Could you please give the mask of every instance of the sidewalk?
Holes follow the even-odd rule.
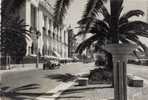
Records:
[[[102,84],[92,85],[82,86],[78,86],[78,84],[76,83],[68,89],[63,92],[56,100],[113,100],[114,96],[114,89],[109,86],[111,85],[107,84]],[[142,78],[140,79],[144,80],[144,87],[137,88],[135,87],[129,87],[127,88],[127,92],[128,100],[147,100],[148,96],[148,81]]]
[[[49,90],[44,94],[51,94],[53,95],[42,95],[36,98],[38,100],[100,100],[113,99],[113,88],[111,88],[109,84],[87,85],[89,86],[78,86],[76,85],[78,84],[73,81],[63,82],[59,81],[63,79],[60,78],[59,80],[59,77],[55,77],[55,75],[58,76],[57,74],[62,75],[66,75],[66,73],[70,73],[72,75],[76,75],[84,73],[82,72],[89,73],[89,70],[93,69],[94,64],[92,63],[93,64],[74,63],[70,63],[61,66],[60,69],[52,70],[48,70],[48,76],[50,76],[50,80],[48,80],[50,84],[50,89],[48,85]],[[145,84],[143,88],[134,88],[128,87],[128,96],[129,100],[148,100],[145,98],[148,98],[147,93],[148,95],[148,84]],[[9,71],[20,71],[36,69],[34,64],[31,65],[26,65],[29,67],[24,67],[23,69],[20,65],[19,69],[18,66],[16,69],[12,69]],[[36,82],[44,82],[39,80]],[[57,80],[58,81],[53,81],[53,80]],[[55,84],[55,82],[57,83],[59,84]],[[40,77],[43,78],[43,77],[44,76]],[[39,76],[38,78],[40,78]],[[53,86],[52,84],[53,82]],[[52,94],[53,92],[54,94]]]
[[[0,75],[4,74],[5,73],[10,72],[23,71],[31,70],[36,69],[41,69],[42,68],[42,64],[40,62],[39,67],[40,68],[36,68],[36,64],[35,63],[33,64],[23,64],[25,65],[21,64],[14,64],[10,66],[14,66],[10,69],[4,70],[0,70]]]
[[[24,93],[23,96],[25,98],[31,98],[37,100],[38,97],[38,100],[44,100],[47,98],[41,99],[44,95],[50,97],[50,94],[55,93],[60,90],[63,89],[65,90],[65,88],[70,86],[74,84],[73,83],[71,76],[74,76],[81,73],[85,73],[92,69],[94,64],[93,65],[89,63],[85,64],[81,63],[67,63],[69,64],[62,65],[59,69],[51,70],[41,70],[43,69],[37,70],[26,71],[15,73],[11,72],[7,74],[8,73],[4,74],[3,79],[2,87],[8,86],[11,88],[10,90],[17,90],[14,92],[19,93]],[[33,89],[31,85],[30,87],[30,84],[38,84],[39,88],[37,88]],[[25,89],[17,91],[18,88],[21,88],[25,86],[28,89],[24,90]],[[34,68],[36,66],[34,66],[30,68]],[[9,89],[8,91],[7,89],[8,93],[9,93]],[[19,94],[16,96],[20,96]],[[28,99],[26,100],[30,100],[32,99]],[[52,95],[55,96],[57,95]],[[16,69],[15,71],[17,71]],[[29,84],[29,88],[28,86]],[[48,100],[50,100],[49,98]],[[54,100],[53,98],[52,100]],[[36,88],[36,85],[35,86]]]
[[[113,88],[111,88],[109,84],[101,84],[93,85],[81,86],[77,86],[77,84],[76,84],[70,88],[62,93],[57,99],[58,100],[113,100],[114,94],[113,95],[114,91]],[[148,94],[147,96],[148,90],[148,84],[147,86],[142,88],[128,87],[128,100],[148,100],[145,98],[148,98]]]

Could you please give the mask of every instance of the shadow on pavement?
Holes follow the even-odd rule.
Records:
[[[46,75],[45,78],[54,79],[58,81],[67,82],[72,81],[77,78],[75,77],[77,76],[67,73],[65,74],[58,74],[50,75]]]
[[[35,93],[23,92],[21,91],[28,90],[36,89],[40,88],[40,85],[38,84],[27,84],[29,85],[24,85],[16,88],[12,88],[8,86],[2,87],[1,88],[0,92],[0,96],[2,99],[3,100],[25,100],[26,99],[33,100],[33,97],[43,95],[51,95],[53,94],[39,93]]]
[[[63,94],[68,94],[79,93],[85,91],[87,91],[95,89],[101,89],[108,88],[112,88],[112,86],[89,86],[85,87],[81,86],[82,87],[78,86],[80,87],[75,87],[71,89],[69,89],[63,92]]]
[[[95,89],[100,89],[109,88],[113,88],[110,86],[100,86],[96,85],[98,86],[91,85],[89,86],[75,86],[70,88],[72,89],[69,89],[63,92],[60,97],[59,96],[57,100],[85,100],[86,99],[87,100],[84,95],[81,95],[86,92],[84,91],[93,91]],[[94,100],[92,99],[87,99],[90,100]]]

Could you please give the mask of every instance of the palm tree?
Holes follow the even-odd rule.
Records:
[[[104,45],[112,43],[130,43],[131,41],[134,42],[142,47],[146,53],[146,46],[139,40],[138,36],[148,37],[148,24],[141,21],[129,21],[129,18],[136,16],[144,15],[144,12],[140,10],[134,10],[130,11],[125,14],[121,15],[122,9],[123,9],[122,4],[122,2],[118,2],[116,3],[120,6],[113,6],[111,5],[112,8],[117,7],[119,7],[114,10],[119,10],[115,14],[113,10],[113,13],[109,14],[108,10],[102,5],[103,6],[99,9],[98,10],[96,9],[94,13],[95,16],[87,17],[82,18],[78,23],[80,25],[81,31],[75,36],[83,34],[92,33],[93,35],[89,38],[83,41],[78,47],[76,51],[80,53],[86,48],[88,48],[92,43],[97,41],[98,43]],[[100,13],[104,16],[103,20],[101,20],[97,17]],[[86,23],[90,21],[92,22],[90,26],[89,31],[86,32],[87,29],[88,31],[88,23]],[[102,46],[100,45],[99,45],[98,49],[102,49],[107,54],[108,54],[106,50],[100,47]],[[115,16],[117,17],[115,20]]]
[[[137,35],[141,36],[148,37],[147,30],[148,28],[148,24],[141,21],[129,21],[129,18],[136,16],[144,15],[144,12],[140,10],[133,10],[121,15],[122,9],[123,11],[123,5],[122,7],[123,0],[119,0],[117,1],[115,0],[111,0],[111,15],[105,6],[103,5],[106,0],[88,0],[88,2],[85,10],[81,20],[77,23],[80,25],[81,31],[75,36],[79,35],[88,34],[86,33],[91,33],[94,35],[89,38],[83,41],[78,47],[76,51],[77,52],[82,53],[82,51],[86,48],[90,47],[91,44],[97,41],[98,43],[101,42],[103,46],[104,45],[110,43],[120,43],[118,42],[124,43],[128,43],[132,41],[138,44],[139,45],[146,51],[145,47],[142,42],[141,43]],[[55,7],[54,20],[54,26],[57,27],[61,27],[65,12],[69,5],[72,0],[57,0]],[[99,49],[100,49],[105,52],[106,56],[107,54],[109,58],[111,58],[111,54],[109,53],[99,45],[95,46]],[[101,20],[98,18],[99,14],[102,14],[104,18]],[[109,61],[107,62],[111,62],[113,61]]]
[[[110,54],[107,50],[103,48],[103,45],[112,44],[114,43],[119,44],[126,44],[135,43],[142,47],[145,51],[146,49],[145,45],[140,41],[138,36],[147,37],[148,37],[148,24],[141,21],[130,21],[129,18],[136,16],[144,15],[144,12],[140,10],[133,10],[121,15],[121,13],[123,9],[122,4],[124,2],[119,0],[115,2],[114,3],[113,5],[111,1],[111,15],[105,6],[103,4],[102,6],[98,11],[96,8],[96,11],[94,13],[95,16],[88,17],[84,18],[81,20],[79,22],[81,29],[81,30],[77,35],[92,33],[93,35],[87,39],[85,40],[78,46],[77,51],[77,52],[81,53],[84,49],[90,47],[91,44],[95,42],[97,42],[97,49],[104,51],[104,53],[106,54],[108,65],[106,66],[112,73],[113,71],[113,65],[112,54]],[[124,75],[126,75],[126,71],[120,71],[119,72],[120,68],[118,71],[119,73],[115,72],[114,73],[112,82],[113,84],[113,80],[119,86],[122,86],[123,83],[125,87],[125,85],[126,81],[122,81],[124,82],[121,84],[119,84],[118,76],[116,75],[119,75],[120,72]],[[87,27],[89,25],[87,24],[87,20],[91,21],[92,22],[89,29],[89,31]],[[118,100],[117,98],[119,97],[118,92],[120,92],[121,91],[115,91],[115,98]],[[124,96],[126,95],[126,91],[122,90],[123,95],[122,93],[120,96]],[[98,15],[101,14],[103,15],[103,19],[99,19]],[[125,78],[121,80],[125,80],[127,79]],[[116,90],[117,90],[118,87],[115,87]],[[119,66],[117,67],[121,67],[123,66]],[[88,31],[86,32],[87,29]]]
[[[14,0],[10,0],[12,1],[7,0],[3,0],[2,3],[2,19],[1,34],[2,42],[1,40],[2,44],[2,53],[4,57],[4,62],[2,63],[6,64],[5,60],[6,56],[7,55],[11,56],[12,59],[16,58],[18,62],[19,61],[22,60],[23,56],[25,56],[26,52],[26,47],[27,43],[26,42],[26,37],[27,39],[26,35],[29,35],[29,31],[26,30],[26,26],[28,26],[24,24],[24,20],[19,17],[16,13],[17,12],[15,12],[18,7],[20,7],[20,5],[25,1],[21,0],[22,1]]]

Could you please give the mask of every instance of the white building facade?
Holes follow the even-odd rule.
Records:
[[[28,25],[27,29],[31,31],[31,38],[29,39],[27,39],[27,51],[26,55],[36,55],[38,51],[39,52],[41,56],[52,56],[54,55],[59,57],[66,58],[68,57],[68,36],[64,29],[60,31],[53,31],[52,19],[53,13],[53,8],[52,6],[48,0],[25,0],[25,2],[24,2],[19,10],[19,13],[22,19],[23,18],[25,20],[25,24]]]

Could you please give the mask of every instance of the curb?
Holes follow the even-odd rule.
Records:
[[[76,83],[75,82],[74,80],[73,82],[63,83],[59,85],[55,88],[47,92],[47,93],[51,94],[49,93],[53,93],[53,95],[51,96],[40,96],[35,99],[38,100],[54,100],[59,97],[62,93]]]
[[[133,76],[137,79],[140,79],[144,81],[144,83],[148,85],[148,80],[144,78],[137,76],[133,74],[127,74],[127,76],[130,75],[128,76]]]

